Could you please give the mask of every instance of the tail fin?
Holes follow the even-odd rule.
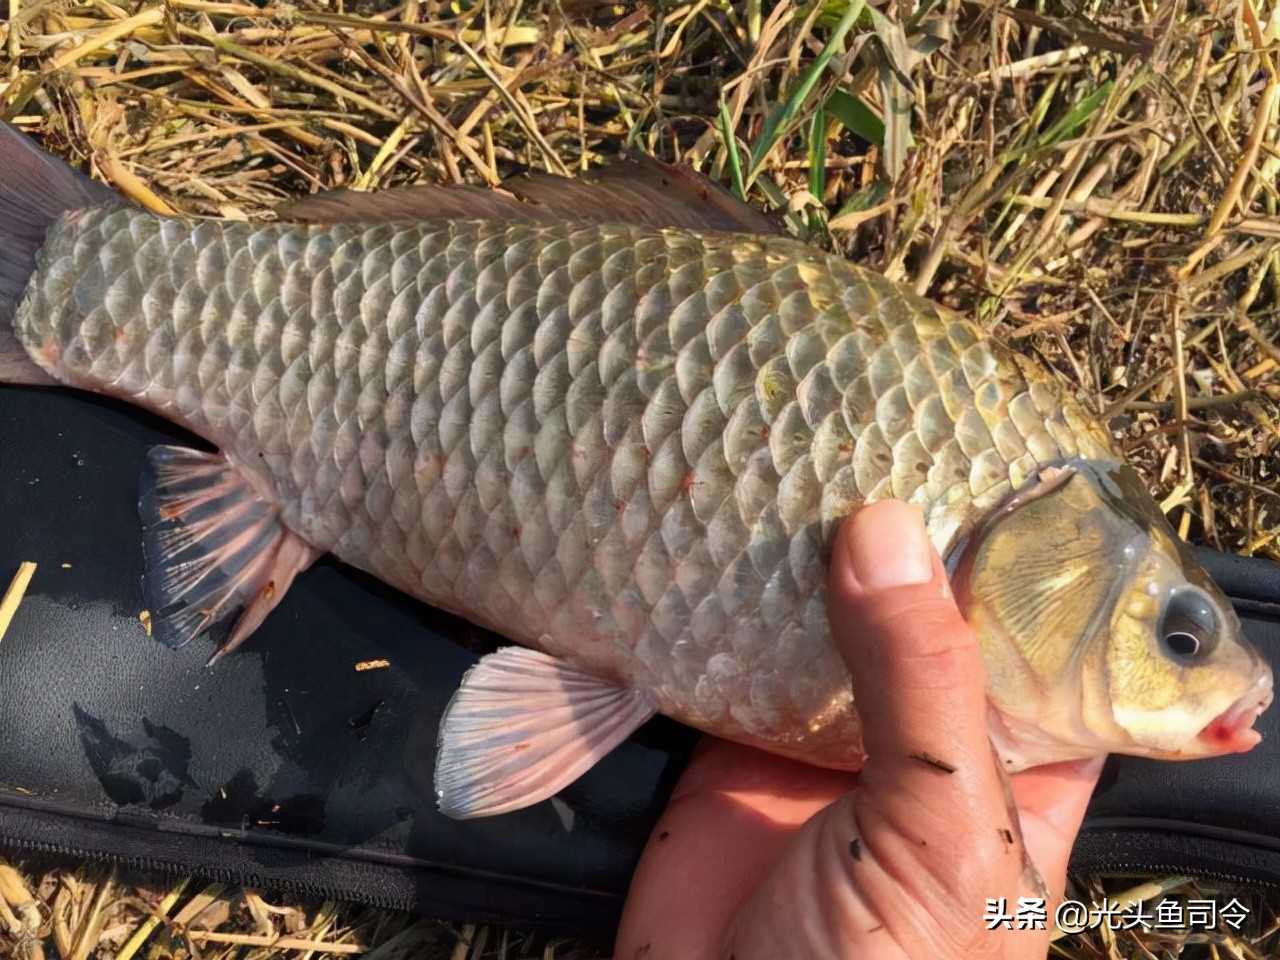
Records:
[[[36,255],[49,225],[63,213],[116,198],[117,194],[107,186],[97,183],[45,152],[31,139],[7,124],[0,123],[0,382],[46,384],[52,382],[29,358],[12,333],[11,323],[27,283],[35,269]]]

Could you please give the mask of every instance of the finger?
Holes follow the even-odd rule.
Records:
[[[1086,760],[1065,762],[1029,769],[1013,775],[1009,779],[1022,824],[1025,845],[1029,856],[1050,888],[1050,894],[1055,901],[1060,900],[1071,849],[1084,817],[1088,803],[1104,764],[1104,757]]]
[[[956,818],[957,789],[1002,805],[1002,788],[995,775],[987,730],[988,710],[982,659],[978,644],[954,603],[943,567],[926,534],[920,509],[900,501],[882,501],[864,508],[845,523],[837,537],[829,576],[828,603],[833,638],[852,674],[854,698],[861,719],[867,756],[863,785],[870,788],[873,780],[895,783],[897,789]]]
[[[757,748],[704,734],[699,740],[689,764],[674,788],[669,803],[692,798],[701,804],[714,795],[730,795],[754,808],[764,810],[769,817],[777,819],[779,810],[790,804],[802,804],[806,810],[794,822],[799,823],[851,789],[856,781],[855,774],[818,767],[769,753]]]
[[[764,882],[799,827],[853,787],[854,779],[850,774],[817,768],[727,741],[704,736],[652,834],[631,881],[614,953],[621,960],[717,956],[722,946],[724,932],[734,912]]]

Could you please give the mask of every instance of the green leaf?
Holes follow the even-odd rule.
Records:
[[[1109,80],[1078,103],[1048,131],[1037,138],[1035,146],[1039,148],[1049,147],[1068,138],[1080,130],[1109,96],[1114,86],[1113,82]]]
[[[859,98],[843,90],[834,90],[827,101],[826,108],[846,129],[867,142],[879,146],[884,146],[885,123]]]
[[[786,102],[775,108],[765,120],[759,138],[752,150],[747,178],[748,184],[755,179],[768,154],[784,134],[818,81],[827,65],[838,50],[842,49],[845,37],[866,6],[865,0],[852,0],[821,51],[804,73],[799,83]]]
[[[850,7],[850,0],[824,0],[818,4],[820,10],[813,24],[820,29],[834,29],[839,23]],[[795,21],[801,22],[807,19],[813,10],[813,5],[805,5],[797,8],[795,15]],[[870,26],[870,21],[864,10],[864,15],[859,17],[862,26]]]
[[[825,193],[826,187],[826,155],[827,115],[824,108],[821,104],[814,113],[810,129],[808,147],[809,175],[809,191],[820,203]]]
[[[884,106],[884,163],[890,175],[896,177],[904,165],[907,151],[914,145],[911,129],[912,114],[915,103],[915,87],[913,72],[918,64],[949,41],[951,26],[943,17],[930,17],[913,24],[910,37],[903,25],[889,20],[873,8],[869,12],[878,47],[878,81]]]
[[[746,191],[737,144],[732,127],[732,122],[727,105],[722,99],[719,106],[718,124],[727,154],[729,168],[734,192],[740,200],[746,201]]]
[[[852,195],[848,201],[841,207],[836,216],[863,211],[883,202],[888,195],[889,184],[882,180],[875,180]]]

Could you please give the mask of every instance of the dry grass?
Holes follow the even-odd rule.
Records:
[[[21,960],[336,960],[352,956],[371,960],[607,960],[609,945],[590,939],[541,934],[510,927],[465,925],[460,927],[398,913],[329,902],[279,903],[252,892],[182,880],[165,889],[91,865],[65,869],[40,862],[11,864],[0,862],[0,955]],[[1163,878],[1134,887],[1135,879],[1090,880],[1074,884],[1067,895],[1086,903],[1118,902],[1131,912],[1131,900],[1145,903],[1150,929],[1113,929],[1103,926],[1085,933],[1061,937],[1052,944],[1049,957],[1070,960],[1192,960],[1196,958],[1263,960],[1280,956],[1280,892],[1252,892],[1179,878]],[[1214,928],[1166,929],[1154,922],[1162,899],[1186,904],[1207,898],[1223,905],[1234,898],[1246,909],[1249,916],[1235,927],[1221,920]]]
[[[493,183],[518,166],[572,173],[613,143],[630,143],[703,169],[785,218],[793,232],[841,251],[978,318],[993,332],[1052,363],[1115,428],[1182,534],[1219,548],[1280,558],[1277,433],[1280,416],[1280,260],[1277,21],[1258,0],[1093,0],[1002,3],[946,0],[925,10],[897,1],[869,10],[842,0],[814,4],[673,0],[635,8],[592,0],[433,0],[273,3],[268,0],[10,0],[10,20],[0,27],[0,114],[42,134],[47,144],[153,209],[226,217],[261,216],[289,197],[332,186],[376,188],[425,179]],[[1075,946],[1077,956],[1178,956],[1167,937],[1139,945],[1127,936]],[[128,903],[154,902],[133,889],[111,888]],[[368,937],[368,918],[340,927],[354,937]],[[1252,956],[1238,937],[1234,955]]]
[[[607,947],[596,942],[491,926],[453,926],[400,913],[326,902],[305,904],[273,902],[253,892],[182,880],[164,889],[91,865],[68,869],[40,863],[11,865],[0,859],[0,955],[15,960],[221,960],[342,960],[353,957],[378,960],[592,960],[607,956]]]

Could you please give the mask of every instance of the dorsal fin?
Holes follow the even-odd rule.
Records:
[[[276,210],[281,219],[309,223],[406,219],[446,219],[469,218],[512,220],[549,221],[551,216],[502,192],[466,185],[446,186],[434,184],[421,184],[368,192],[342,189],[323,191],[287,204]]]
[[[688,229],[777,235],[783,231],[772,219],[737,199],[721,185],[686,166],[666,163],[642,153],[621,154],[604,165],[585,172],[581,177],[571,180],[548,174],[533,174],[504,181],[503,187],[525,201],[557,214],[561,219],[615,220],[661,227],[674,226]]]
[[[694,230],[781,235],[782,229],[771,218],[733,197],[725,188],[690,168],[662,162],[644,154],[623,154],[573,180],[548,173],[529,173],[505,180],[498,191],[468,186],[416,185],[366,193],[346,190],[325,191],[292,203],[279,211],[282,218],[306,223],[390,219],[476,218],[544,222],[602,223],[619,221],[657,227],[677,227]]]

